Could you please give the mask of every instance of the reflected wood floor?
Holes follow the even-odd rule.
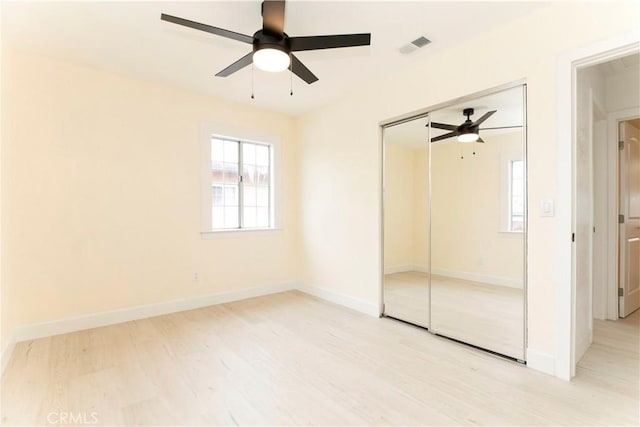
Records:
[[[2,379],[2,424],[46,425],[51,413],[95,414],[99,425],[515,425],[638,425],[638,316],[619,322],[597,322],[596,342],[583,359],[574,382],[566,382],[430,334],[421,329],[389,319],[376,319],[295,291],[19,343]]]
[[[431,292],[429,292],[429,275],[423,272],[409,271],[384,275],[384,299],[386,315],[426,327],[437,333],[521,360],[525,360],[524,349],[524,295],[521,289],[507,287],[437,275],[431,276]]]

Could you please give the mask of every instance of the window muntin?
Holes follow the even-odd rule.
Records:
[[[273,228],[272,199],[272,149],[270,145],[251,142],[229,140],[212,137],[211,142],[211,225],[213,230],[250,229]]]

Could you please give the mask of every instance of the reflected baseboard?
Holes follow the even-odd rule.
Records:
[[[419,272],[428,273],[429,271],[428,267],[426,266],[410,264],[405,265],[391,266],[384,266],[384,274],[393,274],[398,273],[415,271]]]
[[[490,275],[472,272],[458,271],[437,268],[433,268],[431,272],[435,275],[451,278],[471,281],[491,285],[508,287],[518,289],[523,289],[523,284],[522,280],[507,277]],[[401,265],[397,266],[386,266],[384,269],[384,275],[408,272],[416,272],[429,273],[429,269],[427,266],[419,265]]]

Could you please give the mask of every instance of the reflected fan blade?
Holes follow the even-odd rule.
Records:
[[[265,0],[262,4],[263,30],[274,34],[281,35],[284,31],[285,3],[285,1]]]
[[[502,127],[498,127],[486,128],[482,128],[479,130],[491,130],[502,129],[517,128],[521,128],[524,126],[506,126]]]
[[[292,61],[291,65],[289,66],[289,70],[290,70],[304,81],[309,84],[313,83],[319,79],[294,55],[291,55]]]
[[[454,137],[458,135],[456,132],[452,132],[443,135],[432,138],[431,137],[431,142],[435,142]]]
[[[370,45],[371,37],[371,33],[364,33],[362,34],[330,35],[322,36],[292,37],[289,39],[292,52],[293,51],[300,51],[326,49],[361,46]]]
[[[486,113],[479,119],[473,123],[473,126],[477,126],[482,123],[495,113],[496,113],[497,110],[493,110]]]
[[[454,125],[445,124],[441,123],[432,122],[431,125],[431,127],[439,129],[448,130],[454,131],[457,130],[458,126]]]
[[[480,136],[476,141],[476,142],[481,143],[485,143],[485,142]]]
[[[220,36],[240,41],[245,43],[252,44],[253,42],[253,37],[246,35],[200,23],[177,17],[165,14],[161,14],[161,19],[165,21],[188,27],[203,31]]]
[[[221,77],[226,77],[238,71],[243,68],[252,63],[252,58],[253,52],[251,52],[226,68],[216,74],[216,76]]]

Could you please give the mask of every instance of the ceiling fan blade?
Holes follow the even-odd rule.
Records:
[[[371,33],[364,33],[360,34],[331,35],[319,36],[290,37],[290,46],[292,51],[301,51],[350,47],[370,45],[371,37]]]
[[[481,130],[490,130],[501,129],[518,128],[522,128],[523,126],[519,125],[521,126],[508,126],[500,127],[484,128],[479,129]]]
[[[291,71],[307,83],[309,84],[313,83],[319,79],[294,55],[291,55],[292,62],[289,68]]]
[[[441,123],[433,122],[429,125],[434,128],[453,131],[457,130],[458,126],[454,125],[445,124]]]
[[[435,142],[439,141],[453,137],[457,136],[459,134],[456,132],[452,132],[443,135],[432,138],[431,137],[431,142]]]
[[[480,136],[476,141],[476,142],[481,143],[485,143],[485,142]]]
[[[285,1],[265,0],[262,4],[263,30],[278,35],[282,35],[284,31],[285,3]]]
[[[192,28],[213,34],[250,44],[253,44],[253,37],[243,34],[223,29],[177,17],[165,14],[161,14],[161,20]]]
[[[473,126],[477,126],[482,123],[495,113],[496,113],[497,110],[493,110],[486,113],[471,125]]]
[[[243,68],[252,63],[252,58],[253,52],[249,53],[240,59],[224,69],[216,74],[216,76],[221,77],[226,77],[238,71]]]

